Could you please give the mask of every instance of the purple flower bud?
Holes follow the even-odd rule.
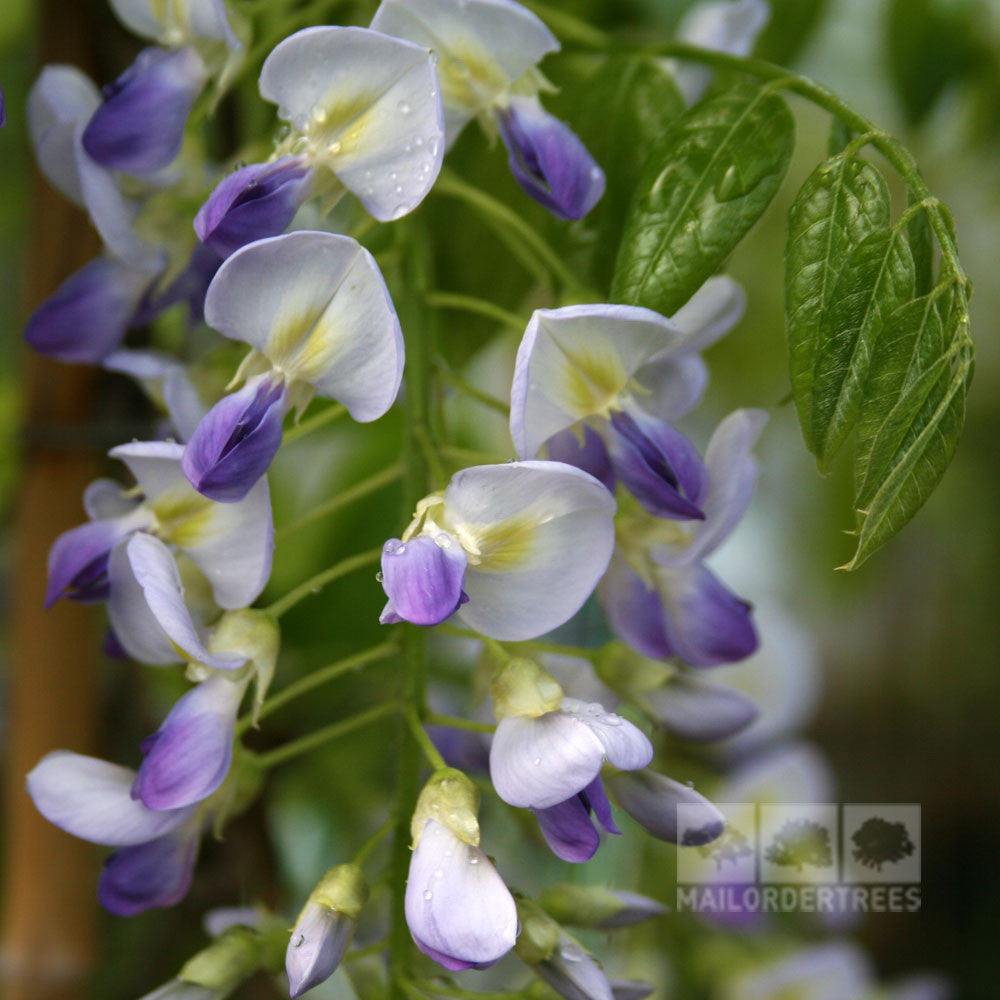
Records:
[[[647,982],[635,980],[611,980],[610,984],[614,1000],[644,1000],[654,992],[654,986]]]
[[[63,282],[54,294],[41,303],[29,319],[24,334],[27,343],[41,354],[68,362],[97,363],[119,347],[135,315],[141,300],[152,279],[150,273],[131,268],[110,257],[99,257],[86,265]]]
[[[404,543],[396,538],[385,542],[381,561],[383,587],[389,600],[380,618],[383,624],[405,620],[423,626],[437,625],[452,615],[467,599],[462,590],[467,561],[465,550],[445,532],[434,538],[422,534]]]
[[[174,905],[185,895],[190,885],[199,842],[199,826],[195,823],[190,823],[158,839],[116,850],[107,858],[99,881],[98,894],[101,904],[110,912],[120,916],[131,916],[149,909]]]
[[[84,603],[96,603],[106,600],[110,591],[108,565],[112,547],[129,532],[113,520],[87,522],[63,533],[53,543],[48,556],[48,584],[44,606],[49,607],[64,596]]]
[[[686,846],[701,846],[717,838],[723,831],[725,824],[724,816],[714,805],[689,786],[647,769],[641,771],[617,773],[609,777],[608,783],[620,806],[653,836],[672,843],[681,843]],[[699,820],[692,824],[690,814],[685,817],[684,830],[680,829],[678,809],[682,805],[691,808]]]
[[[536,974],[566,1000],[613,1000],[612,989],[599,964],[575,941],[561,932],[559,942],[550,956],[533,967]]]
[[[286,157],[272,163],[254,164],[240,168],[222,180],[196,214],[194,228],[200,240],[224,258],[246,244],[283,233],[291,221],[298,207],[308,194],[311,186],[312,171],[302,158]]]
[[[195,246],[187,266],[164,288],[151,289],[143,299],[132,325],[141,326],[148,324],[162,312],[179,302],[187,303],[188,311],[188,322],[193,327],[203,321],[205,297],[209,286],[222,262],[222,258],[212,249],[200,243]]]
[[[353,934],[356,925],[354,920],[315,901],[309,901],[292,932],[286,954],[286,971],[288,976],[290,997],[294,1000],[329,978],[340,963]]]
[[[94,114],[83,133],[83,145],[87,153],[101,165],[135,174],[152,173],[168,165],[180,151],[188,114],[205,81],[207,70],[194,49],[187,47],[169,51],[155,46],[141,51],[131,66],[111,84],[104,87],[104,101]]]
[[[511,98],[508,108],[498,111],[498,123],[501,137],[509,152],[509,166],[516,181],[525,192],[555,215],[564,219],[580,219],[588,213],[602,196],[605,186],[604,174],[580,140],[567,125],[544,110],[536,98]]]
[[[728,738],[750,725],[758,715],[757,705],[748,695],[730,686],[706,681],[687,673],[676,675],[661,687],[641,694],[639,701],[644,710],[662,726],[682,738],[695,742],[711,742]]]
[[[236,714],[247,683],[216,675],[192,688],[177,702],[158,731],[143,743],[144,759],[138,771],[131,794],[153,810],[176,809],[203,800],[220,786],[228,773],[232,757],[233,738]]]
[[[257,481],[265,474],[280,446],[287,398],[285,383],[274,380],[269,373],[250,379],[242,389],[223,398],[201,419],[185,449],[181,464],[185,476],[200,493],[215,501],[231,503],[243,500]]]
[[[614,492],[617,478],[606,446],[600,435],[589,426],[582,425],[583,443],[573,430],[561,431],[547,441],[548,455],[551,460],[575,466],[598,479],[609,491]]]
[[[647,416],[638,411],[633,414],[613,409],[611,417],[610,455],[615,471],[623,483],[645,509],[655,516],[677,519],[705,519],[698,503],[707,481],[704,466],[694,446],[681,434],[665,422]]]

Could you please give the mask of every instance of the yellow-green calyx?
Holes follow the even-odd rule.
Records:
[[[230,992],[257,969],[261,961],[261,943],[258,935],[244,927],[234,927],[224,933],[207,947],[192,957],[182,968],[178,978],[182,981],[224,994]]]
[[[355,864],[349,863],[332,867],[325,872],[311,893],[306,905],[317,904],[357,922],[369,896],[369,888],[361,868]]]
[[[633,699],[645,692],[659,688],[677,674],[677,670],[671,665],[642,656],[620,641],[612,641],[603,646],[594,661],[595,671],[602,682],[623,697]]]
[[[555,920],[560,923],[567,923],[580,927],[600,927],[623,910],[622,900],[612,892],[599,886],[590,886],[567,883],[559,883],[543,890],[538,901],[542,908]]]
[[[276,619],[266,611],[253,609],[241,609],[224,613],[213,628],[207,647],[211,653],[230,652],[245,656],[248,662],[244,668],[254,680],[254,720],[273,678],[280,647],[280,628]]]
[[[560,941],[561,927],[538,904],[531,900],[523,898],[517,898],[517,908],[521,929],[514,948],[515,953],[528,965],[536,965],[549,959],[555,951]]]
[[[511,717],[525,717],[534,718],[559,709],[564,697],[563,690],[556,680],[533,661],[520,658],[514,658],[506,662],[493,677],[491,688],[495,716],[499,720]]]
[[[478,819],[479,793],[472,781],[458,769],[444,767],[433,774],[419,796],[411,824],[413,847],[417,846],[428,820],[434,820],[447,828],[459,839],[469,845],[478,846],[480,839]]]

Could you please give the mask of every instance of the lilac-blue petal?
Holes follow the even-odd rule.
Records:
[[[24,334],[27,343],[40,354],[68,362],[97,363],[120,346],[138,308],[141,299],[152,278],[148,273],[132,269],[111,257],[98,257],[66,279],[52,295],[40,304],[29,319]]]
[[[616,555],[599,588],[599,598],[610,627],[615,634],[642,655],[655,659],[669,659],[674,651],[665,629],[663,609],[659,593],[656,589],[650,589],[622,557]]]
[[[703,519],[704,515],[698,505],[698,499],[703,491],[706,479],[703,463],[693,445],[681,434],[665,422],[645,415],[613,410],[610,419],[609,451],[616,473],[626,487],[646,510],[655,516],[676,519]]]
[[[750,725],[758,715],[757,705],[747,694],[730,686],[711,682],[692,676],[687,672],[673,677],[666,685],[642,695],[641,705],[660,725],[682,738],[695,742],[712,742],[730,737]]]
[[[759,642],[752,615],[752,607],[729,590],[702,564],[665,570],[661,591],[663,597],[664,625],[669,643],[676,655],[693,666],[703,667],[742,660],[757,649]]]
[[[219,675],[197,685],[177,702],[158,731],[143,742],[142,750],[145,755],[134,782],[132,795],[153,810],[174,809],[201,801],[217,789],[225,778],[231,763],[236,712],[244,686]]]
[[[594,207],[604,192],[605,184],[604,174],[582,142],[567,125],[544,110],[535,98],[511,98],[508,108],[497,111],[500,134],[509,152],[509,166],[516,181],[525,192],[555,215],[564,219],[580,219]]]
[[[223,398],[200,421],[185,449],[181,464],[185,476],[201,494],[215,501],[230,503],[241,501],[269,467],[281,444],[286,395],[284,382],[273,382],[268,374],[250,380],[242,389]]]
[[[186,47],[170,51],[155,46],[141,51],[131,66],[104,90],[104,101],[94,114],[83,133],[83,145],[87,153],[98,163],[106,167],[140,175],[154,172],[168,165],[180,151],[188,114],[205,81],[205,66],[193,49]]]
[[[620,836],[621,832],[614,822],[611,805],[606,794],[601,776],[599,774],[580,794],[586,804],[593,812],[599,822],[606,831]]]
[[[195,216],[194,227],[199,239],[222,257],[227,257],[241,247],[259,239],[283,233],[292,220],[298,207],[309,192],[312,173],[304,158],[286,157],[272,163],[252,164],[235,171],[220,182]]]
[[[384,589],[392,606],[393,613],[406,621],[419,625],[437,625],[452,615],[463,602],[462,584],[465,576],[467,557],[461,546],[445,534],[440,542],[427,535],[420,535],[404,543],[396,539],[390,539],[384,546],[381,562]]]
[[[454,958],[438,951],[425,944],[414,936],[413,938],[414,942],[420,951],[437,963],[450,971],[461,971],[474,968],[484,968],[488,966],[479,965],[459,959]]]
[[[190,885],[199,842],[198,827],[189,824],[167,835],[145,843],[116,850],[106,860],[99,882],[98,894],[101,904],[111,913],[121,916],[132,916],[152,908],[173,906],[185,895]]]
[[[533,810],[547,844],[556,856],[567,862],[580,863],[587,861],[595,854],[600,844],[600,837],[590,818],[590,808],[581,795],[576,795],[550,808]]]
[[[107,571],[111,549],[126,533],[115,520],[88,522],[65,532],[57,538],[50,549],[48,557],[48,584],[44,606],[50,607],[63,596],[86,603],[100,602],[107,598],[109,591]]]
[[[583,425],[583,443],[573,430],[560,431],[547,441],[548,456],[551,460],[575,466],[598,479],[609,491],[614,492],[616,484],[616,477],[606,445],[600,435],[589,426]]]

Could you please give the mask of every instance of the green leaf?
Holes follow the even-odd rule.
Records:
[[[934,255],[933,238],[927,210],[914,213],[907,225],[907,234],[914,262],[916,283],[915,295],[923,295],[930,291],[933,285]],[[917,201],[912,191],[907,190],[907,207],[911,206]]]
[[[859,520],[858,547],[847,569],[855,569],[909,521],[935,489],[954,453],[964,422],[965,398],[972,371],[972,346],[968,336],[968,309],[964,291],[960,285],[944,285],[902,307],[892,315],[876,348],[862,405],[855,463],[856,499]]]
[[[769,0],[771,16],[756,46],[756,54],[769,61],[789,67],[810,38],[824,16],[829,5],[828,0]]]
[[[837,280],[851,249],[876,230],[885,228],[889,225],[890,203],[886,184],[880,173],[867,162],[849,154],[841,154],[820,164],[805,182],[790,210],[786,251],[785,308],[792,390],[806,446],[817,453],[817,443],[812,424],[813,384],[821,320],[832,302]]]
[[[829,463],[855,424],[874,346],[888,317],[914,297],[914,263],[905,232],[880,228],[849,250],[834,287],[830,301],[820,317],[812,391],[811,424],[817,457],[822,470],[828,470]]]
[[[684,102],[669,71],[659,62],[646,56],[611,56],[574,91],[574,104],[568,117],[577,133],[605,172],[607,183],[605,194],[586,220],[587,227],[594,232],[593,282],[596,288],[608,289],[629,205],[639,181],[642,168],[658,141],[669,126],[684,110]]]
[[[794,121],[784,101],[773,92],[742,86],[713,97],[690,110],[670,128],[646,164],[627,219],[612,286],[612,301],[646,306],[668,315],[676,311],[721,265],[766,209],[783,179],[794,143]]]

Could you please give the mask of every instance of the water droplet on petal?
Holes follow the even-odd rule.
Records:
[[[561,957],[566,961],[571,962],[576,962],[581,961],[584,957],[584,950],[575,944],[566,944],[561,947],[560,952]]]
[[[476,865],[479,861],[478,857],[474,856],[470,856],[467,862],[471,865]]]
[[[399,101],[397,106],[400,112],[404,115],[409,115],[412,109],[410,105],[405,101]]]
[[[536,757],[532,763],[536,766],[540,766],[542,762],[542,761],[541,757]]]
[[[332,155],[336,155],[340,153],[342,149],[342,143],[338,140],[334,140],[328,147],[328,152]]]
[[[384,579],[383,573],[379,570],[375,575],[376,582],[382,583]]]
[[[419,148],[419,147],[423,146],[424,141],[422,137],[415,137],[414,142],[415,146]]]
[[[429,902],[433,897],[433,893],[429,890],[425,890],[423,894],[423,898]]]
[[[395,189],[395,193],[398,195],[402,195],[404,193],[404,189],[402,185],[396,185]]]
[[[693,780],[687,780],[685,783],[688,787],[693,789],[695,786],[695,784]]]
[[[443,869],[438,868],[434,872],[434,877],[437,879],[442,879],[444,874]]]
[[[305,938],[304,934],[299,934],[294,944],[294,948],[299,948],[305,943]]]

